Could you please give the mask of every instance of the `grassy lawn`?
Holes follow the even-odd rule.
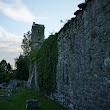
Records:
[[[42,105],[40,109],[38,110],[66,110],[66,109],[57,103],[51,100],[46,97],[41,93],[38,91],[30,89],[19,89],[21,90],[17,90],[17,92],[15,94],[11,95],[11,97],[9,101],[1,102],[0,103],[0,110],[26,110],[25,104],[26,106],[26,100],[33,99],[38,99],[39,101]]]

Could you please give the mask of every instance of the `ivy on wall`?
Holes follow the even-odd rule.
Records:
[[[56,68],[58,60],[58,56],[57,41],[57,34],[54,35],[50,35],[48,38],[48,39],[45,40],[41,46],[41,47],[38,51],[36,58],[37,62],[38,80],[39,87],[43,92],[48,93],[46,94],[53,93],[55,91],[56,87]]]
[[[38,50],[34,49],[32,49],[29,54],[29,58],[31,62],[36,60],[36,55],[37,57]]]

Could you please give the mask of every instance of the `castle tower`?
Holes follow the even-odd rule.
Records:
[[[34,23],[36,22],[33,22],[32,29],[31,28],[32,33],[31,38],[31,50],[35,51],[39,49],[41,46],[41,45],[44,40],[44,29],[45,29],[44,25],[36,24]],[[37,78],[38,80],[37,73],[37,64],[36,59],[35,61],[31,61],[30,63],[29,76],[28,82],[27,85],[29,88],[34,88],[38,89],[39,87],[38,88],[38,83]]]
[[[37,24],[36,25],[34,21],[33,23],[32,28],[31,32],[32,30],[31,43],[31,48],[34,49],[39,49],[41,44],[44,40],[44,29],[45,29],[44,25]]]

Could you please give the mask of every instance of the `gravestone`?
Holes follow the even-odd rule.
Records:
[[[40,107],[41,105],[38,100],[30,99],[31,100],[27,100],[26,103],[26,110],[31,109],[35,109]]]
[[[9,100],[9,96],[0,95],[0,101],[4,101]]]
[[[0,89],[2,89],[3,85],[4,84],[0,84]]]

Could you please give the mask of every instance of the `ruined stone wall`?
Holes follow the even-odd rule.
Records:
[[[110,110],[110,0],[86,0],[86,4],[83,4],[83,6],[78,6],[83,8],[80,12],[80,10],[75,13],[76,17],[77,18],[72,18],[60,31],[58,37],[58,61],[56,78],[57,86],[57,92],[55,95],[56,100],[66,107],[70,110]]]
[[[31,54],[32,57],[30,61],[29,76],[27,84],[27,87],[32,88],[34,88],[39,89],[38,84],[38,80],[37,82],[38,78],[37,73],[38,75],[37,70],[37,63],[36,58],[35,54],[36,56],[35,52],[36,54],[39,48],[40,49],[42,42],[43,44],[44,38],[44,32],[45,28],[44,25],[39,24],[35,24],[35,23],[34,21],[32,27],[31,32],[32,30],[31,39],[31,43],[30,41],[31,48],[31,52],[32,56]]]

